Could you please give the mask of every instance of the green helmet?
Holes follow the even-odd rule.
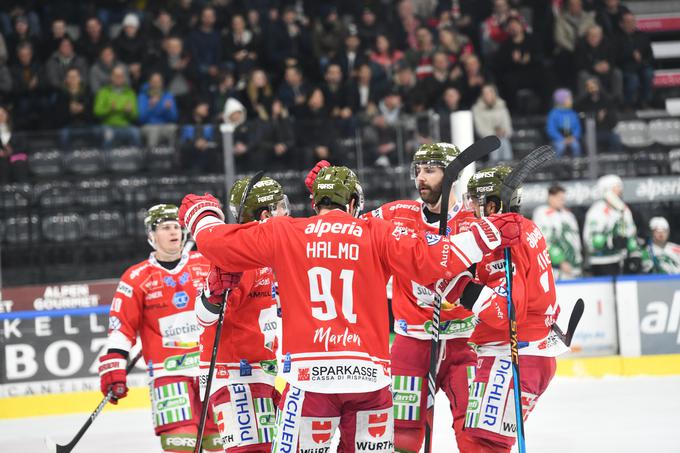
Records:
[[[273,216],[280,215],[287,215],[289,211],[287,198],[283,191],[282,187],[276,180],[265,176],[252,187],[245,201],[241,215],[240,223],[247,223],[256,220],[260,220],[260,210],[268,210]],[[248,176],[235,182],[230,192],[229,202],[229,206],[233,216],[236,220],[238,214],[239,207],[242,201],[243,195],[250,180]]]
[[[415,179],[417,175],[417,170],[419,165],[430,165],[434,166],[445,167],[455,159],[461,152],[455,145],[449,143],[441,142],[440,143],[426,144],[421,145],[414,155],[414,156],[411,166],[411,174],[413,179]]]
[[[504,180],[512,171],[511,167],[502,165],[481,169],[473,175],[468,182],[467,189],[468,199],[476,200],[483,208],[489,197],[497,197],[499,204],[501,197],[501,187]],[[513,194],[511,198],[509,207],[501,206],[501,211],[506,212],[519,209],[521,198],[521,186]]]
[[[148,232],[151,231],[159,224],[166,221],[175,221],[179,222],[178,207],[171,204],[158,204],[149,208],[144,219],[144,224]]]
[[[331,166],[322,169],[319,173],[313,184],[313,199],[314,207],[326,199],[332,203],[342,206],[348,206],[351,199],[355,198],[357,208],[354,214],[358,215],[363,208],[364,199],[363,194],[363,190],[355,173],[347,167],[341,166]]]

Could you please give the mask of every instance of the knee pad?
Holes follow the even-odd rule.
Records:
[[[159,435],[163,451],[167,453],[193,452],[196,446],[196,442],[197,430],[196,426],[180,426],[164,432]]]

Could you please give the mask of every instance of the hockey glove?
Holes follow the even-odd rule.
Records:
[[[440,295],[442,300],[442,309],[448,309],[455,308],[455,306],[459,305],[459,300],[465,288],[472,280],[472,273],[465,271],[450,279],[440,279],[430,289]]]
[[[224,303],[224,295],[227,290],[232,290],[237,287],[243,274],[241,273],[226,272],[213,265],[206,279],[206,285],[203,293],[205,297],[210,304],[219,306]]]
[[[312,193],[313,191],[313,184],[318,175],[319,172],[324,168],[331,166],[329,162],[325,160],[320,160],[315,166],[307,175],[305,179],[305,184],[309,192]]]
[[[218,199],[207,193],[202,196],[193,194],[189,194],[185,196],[179,209],[179,220],[182,227],[187,228],[193,237],[195,237],[195,230],[199,220],[204,217],[209,216],[213,216],[218,218],[223,222],[225,218]]]
[[[498,214],[477,219],[471,223],[470,230],[472,232],[476,242],[483,254],[486,254],[499,247],[505,248],[513,246],[519,243],[521,232],[521,225],[522,217],[518,214],[512,212],[507,214]]]
[[[99,373],[100,377],[100,385],[102,393],[106,396],[110,390],[113,392],[110,402],[117,405],[118,400],[127,396],[128,389],[126,383],[126,372],[127,360],[122,354],[113,352],[100,357]]]

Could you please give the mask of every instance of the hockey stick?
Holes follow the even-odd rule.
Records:
[[[219,342],[221,335],[227,302],[230,291],[226,290],[224,296],[224,301],[220,308],[216,328],[213,344],[212,353],[202,405],[201,414],[196,443],[195,453],[201,453],[203,435],[207,416],[212,380],[215,371]],[[264,171],[258,171],[249,181],[242,195],[237,213],[236,220],[237,224],[241,223],[243,209],[247,198],[253,188],[261,179],[264,175]]]
[[[571,344],[575,331],[582,316],[584,311],[584,302],[580,297],[576,303],[573,309],[568,323],[567,331],[565,334],[562,330],[556,323],[552,324],[551,328],[564,344],[569,347]]]
[[[517,429],[518,449],[519,453],[526,453],[522,408],[519,360],[519,349],[517,333],[517,325],[515,309],[512,299],[512,280],[513,272],[511,248],[507,247],[504,251],[504,258],[507,292],[507,308],[508,314],[511,357],[513,377],[513,388],[515,404],[515,410]],[[543,146],[536,149],[520,161],[518,165],[503,181],[501,187],[501,210],[509,213],[512,196],[526,178],[530,174],[543,165],[554,158],[555,154],[554,150],[548,146]]]
[[[68,453],[72,451],[75,446],[80,440],[91,425],[96,417],[101,413],[105,406],[111,399],[113,396],[113,390],[109,390],[106,395],[89,417],[88,419],[75,436],[68,444],[64,445],[58,444],[49,437],[45,437],[45,443],[49,452],[62,453]],[[138,354],[126,365],[126,374],[130,372],[142,355],[141,349]]]
[[[451,189],[460,172],[470,164],[486,156],[500,147],[500,140],[495,136],[487,136],[471,145],[463,151],[445,168],[443,177],[439,219],[439,235],[443,236],[447,234],[448,207]],[[425,430],[425,453],[431,453],[432,439],[434,416],[434,406],[436,391],[436,378],[439,350],[439,337],[441,305],[442,305],[441,295],[435,292],[432,325],[432,335],[430,353],[430,363],[428,373],[428,388],[427,411]]]

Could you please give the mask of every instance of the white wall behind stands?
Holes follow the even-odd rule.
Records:
[[[626,357],[660,354],[680,354],[680,276],[622,276],[615,279],[606,277],[557,282],[557,296],[562,310],[557,323],[565,330],[574,304],[578,298],[583,298],[585,305],[585,311],[573,338],[571,356],[605,356],[619,353]]]

